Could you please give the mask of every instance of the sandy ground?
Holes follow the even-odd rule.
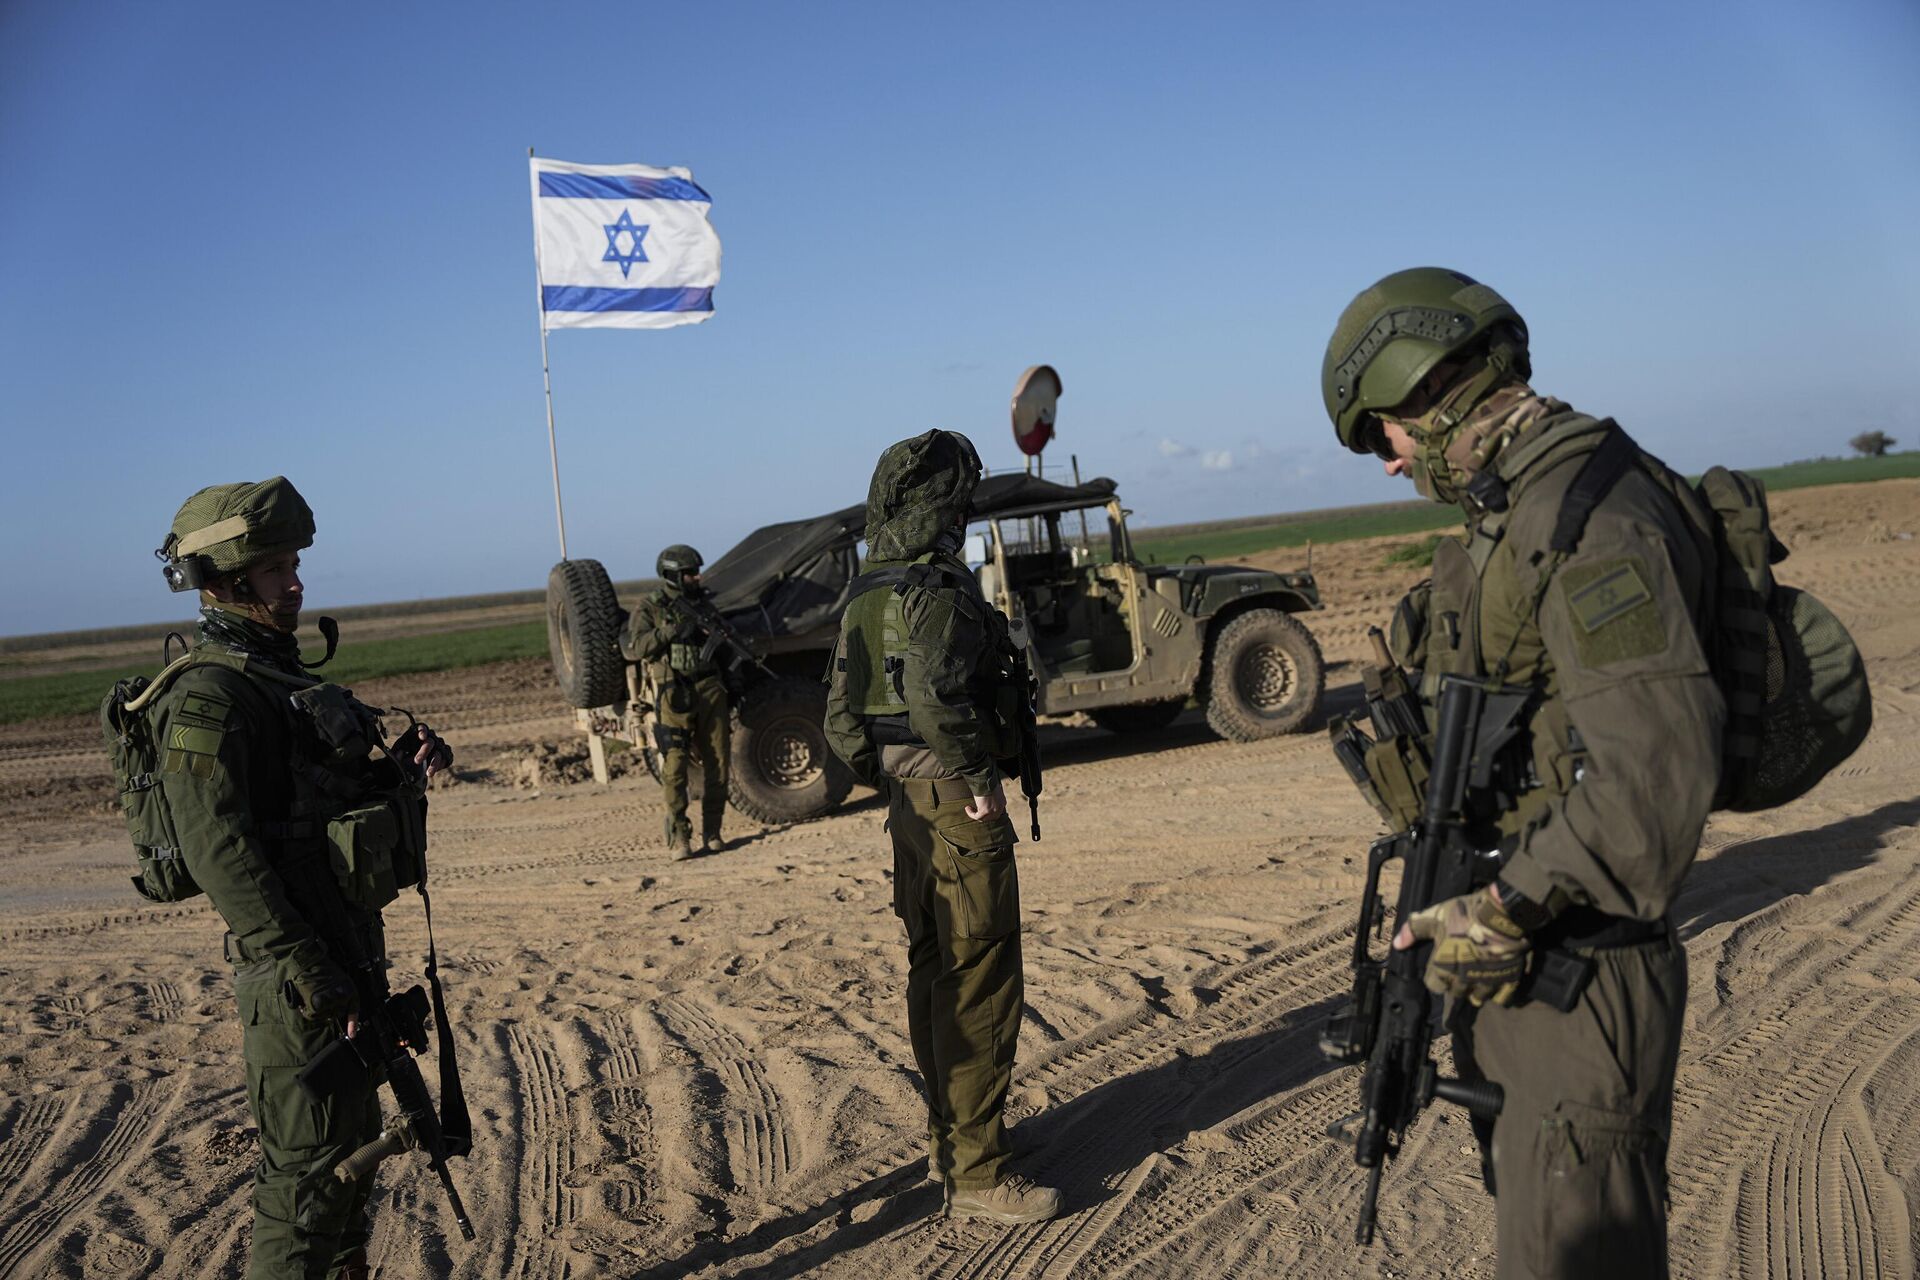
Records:
[[[382,1276],[1489,1277],[1493,1219],[1460,1114],[1431,1110],[1386,1178],[1379,1243],[1362,1256],[1350,1242],[1362,1177],[1324,1128],[1353,1105],[1355,1076],[1316,1053],[1318,1024],[1342,990],[1362,853],[1375,825],[1315,733],[1248,746],[1217,741],[1192,713],[1167,731],[1127,739],[1076,726],[1052,729],[1044,842],[1021,848],[1028,1010],[1012,1104],[1027,1170],[1066,1189],[1069,1212],[1057,1222],[1009,1230],[944,1222],[923,1175],[922,1122],[901,1007],[904,955],[878,807],[864,793],[832,819],[787,829],[733,828],[745,843],[723,855],[672,865],[659,845],[659,793],[643,775],[582,784],[566,717],[540,662],[363,688],[370,700],[399,699],[451,729],[464,779],[434,795],[434,897],[479,1145],[456,1171],[481,1238],[462,1244],[429,1175],[404,1158],[382,1173],[373,1254]],[[1872,664],[1879,723],[1864,750],[1803,801],[1766,815],[1717,818],[1677,909],[1693,973],[1671,1162],[1674,1273],[1683,1277],[1901,1277],[1913,1274],[1920,1163],[1920,540],[1920,481],[1782,494],[1778,520],[1795,553],[1783,576],[1817,591],[1851,626]],[[219,920],[202,901],[157,909],[135,898],[91,723],[79,718],[0,729],[0,974],[0,1277],[240,1276],[253,1152]],[[1351,705],[1359,640],[1411,574],[1381,567],[1389,541],[1330,547],[1315,557],[1332,609],[1311,619],[1331,659],[1334,706]],[[416,901],[388,911],[401,981],[418,968],[425,941]]]

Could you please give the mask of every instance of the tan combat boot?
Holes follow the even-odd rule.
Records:
[[[992,1189],[951,1190],[947,1199],[947,1215],[954,1220],[984,1219],[1010,1225],[1043,1221],[1058,1216],[1062,1203],[1060,1194],[1056,1189],[1039,1185],[1015,1173],[1007,1176]]]
[[[724,851],[727,846],[725,840],[716,830],[704,836],[700,852],[704,854],[716,854]]]
[[[688,835],[676,834],[670,845],[670,859],[677,862],[689,859],[694,855]]]

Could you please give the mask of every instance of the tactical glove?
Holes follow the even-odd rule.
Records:
[[[1434,947],[1423,977],[1427,987],[1434,992],[1470,1001],[1475,1007],[1490,1000],[1502,1006],[1511,1002],[1525,973],[1531,944],[1526,933],[1493,897],[1488,888],[1446,900],[1410,916],[1405,924],[1414,939],[1434,942]]]
[[[287,982],[289,1001],[311,1022],[323,1022],[341,1019],[353,1010],[356,1000],[355,990],[347,975],[337,964],[326,961],[296,972]]]

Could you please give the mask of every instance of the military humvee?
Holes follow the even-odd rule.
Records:
[[[974,496],[968,552],[986,596],[1008,613],[1039,681],[1038,708],[1043,717],[1086,713],[1102,728],[1128,733],[1164,727],[1194,701],[1217,733],[1238,742],[1299,730],[1313,715],[1324,689],[1323,659],[1312,635],[1294,615],[1323,607],[1312,575],[1197,563],[1148,567],[1136,558],[1113,480],[1064,485],[1022,474],[983,478]],[[772,824],[816,817],[845,800],[853,780],[824,742],[825,675],[859,562],[865,507],[856,505],[828,515],[761,528],[708,567],[703,577],[718,607],[773,674],[754,670],[735,707],[729,802],[747,816]],[[652,691],[644,667],[623,661],[617,643],[625,619],[606,572],[597,560],[570,560],[555,566],[548,585],[549,636],[556,675],[588,738],[597,778],[605,781],[607,740],[632,745],[657,777]]]

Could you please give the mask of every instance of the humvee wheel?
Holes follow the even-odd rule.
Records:
[[[1207,722],[1223,737],[1236,741],[1253,741],[1299,730],[1317,708],[1325,685],[1324,663],[1316,641],[1307,629],[1287,613],[1274,609],[1262,608],[1247,611],[1226,625],[1214,639],[1210,660],[1210,677],[1205,691]]]
[[[1186,704],[1181,698],[1167,701],[1116,706],[1093,709],[1087,713],[1098,727],[1116,733],[1150,732],[1164,728],[1169,725],[1180,715]]]
[[[749,687],[737,708],[732,739],[729,797],[732,806],[747,816],[766,823],[788,823],[818,817],[842,802],[851,790],[853,777],[827,745],[824,732],[826,690],[819,682],[788,676]]]
[[[547,620],[551,660],[558,683],[570,707],[591,709],[625,700],[624,661],[619,649],[620,607],[605,569],[596,559],[564,560],[551,569],[547,590]]]

